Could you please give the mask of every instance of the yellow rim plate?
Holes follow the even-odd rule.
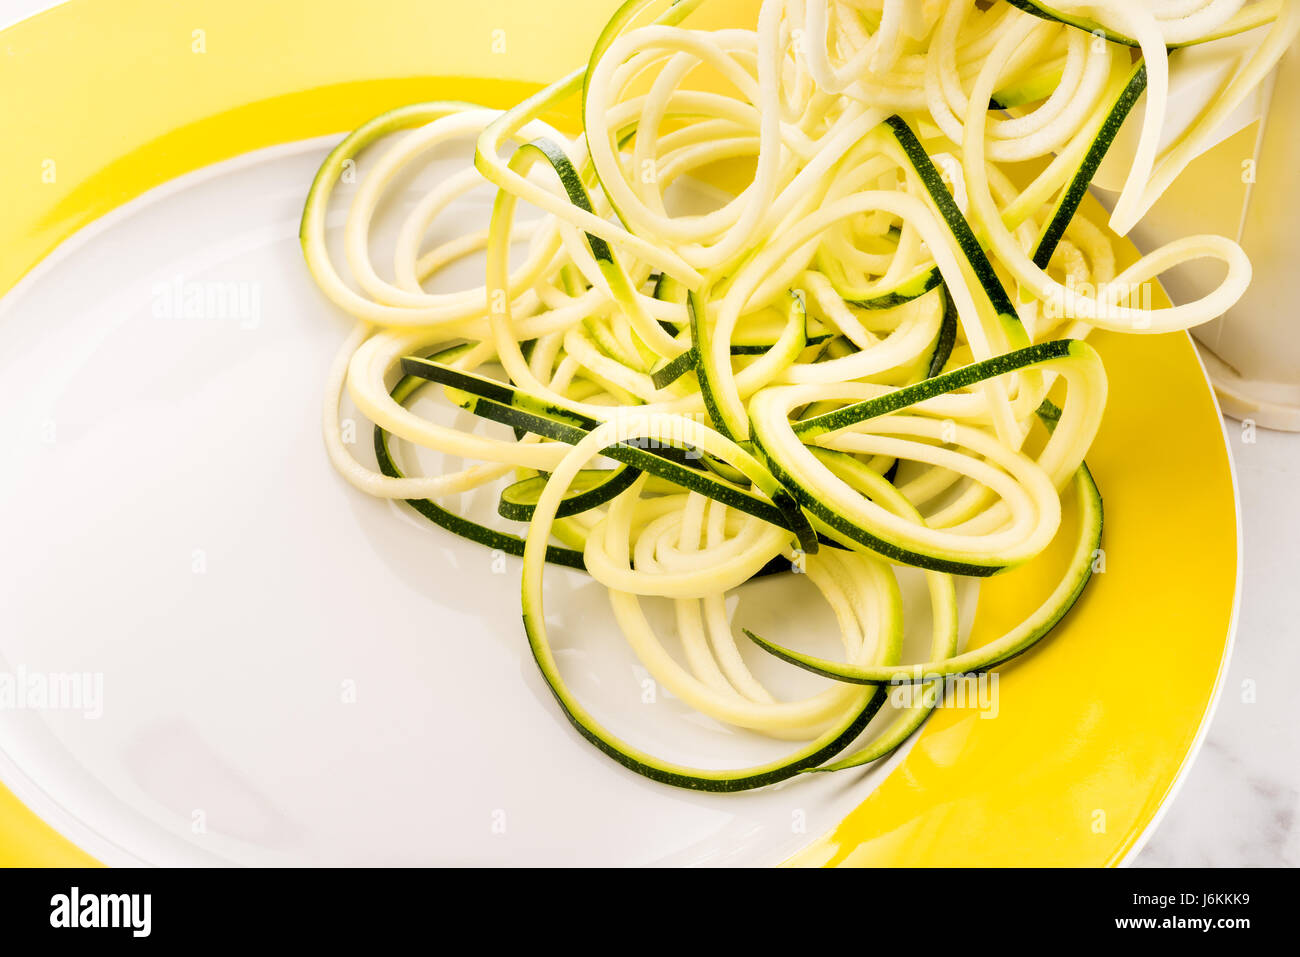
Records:
[[[1112,388],[1103,428],[1089,459],[1106,502],[1105,567],[1065,623],[1044,644],[1000,674],[998,719],[984,720],[977,709],[939,709],[903,763],[839,827],[794,857],[791,864],[912,865],[1109,865],[1122,861],[1151,825],[1194,750],[1224,669],[1236,602],[1238,553],[1233,479],[1217,407],[1187,335],[1097,336]],[[254,149],[348,129],[392,106],[427,99],[461,99],[503,106],[584,61],[615,0],[567,0],[562,24],[546,4],[501,0],[452,5],[406,0],[370,4],[293,0],[272,4],[241,0],[76,0],[1,32],[0,88],[12,91],[0,116],[0,177],[11,186],[0,230],[0,291],[7,291],[58,244],[93,220],[171,178]],[[0,865],[82,865],[94,863],[0,787]],[[983,585],[972,645],[990,641],[1034,607],[1050,587],[1050,558]],[[745,9],[745,0],[713,0],[713,6]]]

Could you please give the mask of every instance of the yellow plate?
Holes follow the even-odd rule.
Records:
[[[791,863],[879,865],[1110,865],[1124,860],[1151,826],[1194,751],[1225,667],[1237,593],[1238,549],[1233,479],[1218,411],[1189,338],[1179,334],[1154,337],[1098,335],[1112,387],[1104,425],[1089,460],[1106,500],[1105,567],[1066,622],[1038,649],[1002,671],[998,721],[983,721],[975,709],[939,709],[903,763],[839,827],[798,854]],[[390,107],[423,99],[465,99],[502,106],[583,61],[614,0],[566,0],[561,23],[553,5],[510,0],[456,4],[403,0],[370,3],[230,0],[75,0],[0,33],[0,87],[7,91],[0,117],[0,178],[8,185],[6,214],[0,222],[0,292],[7,291],[53,248],[81,227],[160,183],[205,165],[269,145],[345,130]],[[94,864],[0,787],[0,865]],[[990,640],[1034,607],[1051,585],[1048,559],[983,585],[972,645]]]

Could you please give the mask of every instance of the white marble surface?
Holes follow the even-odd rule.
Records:
[[[1133,863],[1138,866],[1300,866],[1300,745],[1295,707],[1294,678],[1300,665],[1300,496],[1300,435],[1258,430],[1252,436],[1242,423],[1228,419],[1226,425],[1237,470],[1244,548],[1244,577],[1235,646],[1217,709],[1199,754],[1155,832]]]

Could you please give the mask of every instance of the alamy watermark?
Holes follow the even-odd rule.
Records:
[[[1067,276],[1063,287],[1055,287],[1043,302],[1043,316],[1050,320],[1064,319],[1089,321],[1102,320],[1116,321],[1123,316],[1132,314],[1130,325],[1135,329],[1149,328],[1151,321],[1150,314],[1153,308],[1154,287],[1152,282],[1131,283],[1115,282],[1095,284],[1075,281],[1074,276]]]
[[[104,675],[99,672],[55,672],[33,671],[21,665],[13,671],[0,671],[0,711],[19,710],[48,711],[80,711],[85,718],[95,720],[103,715],[103,703]]]
[[[977,710],[981,719],[997,717],[1000,710],[998,700],[998,675],[995,671],[975,674],[925,676],[924,682],[911,682],[900,679],[890,682],[889,703],[898,709],[922,705],[929,708],[944,707]]]
[[[152,288],[151,312],[154,318],[176,320],[220,320],[237,322],[241,329],[257,329],[262,319],[260,282],[241,280],[187,280],[177,275],[171,281],[155,283]]]

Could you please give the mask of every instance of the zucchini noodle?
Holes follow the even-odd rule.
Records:
[[[416,104],[382,114],[344,138],[325,160],[309,191],[300,233],[308,268],[327,299],[357,322],[327,373],[322,423],[328,458],[345,480],[370,496],[404,500],[440,528],[522,558],[522,612],[529,646],[563,713],[586,739],[627,768],[676,787],[728,792],[875,762],[900,747],[942,700],[943,678],[989,670],[1034,646],[1067,614],[1089,580],[1102,533],[1101,496],[1084,460],[1100,425],[1108,388],[1102,360],[1086,341],[1093,328],[1159,334],[1218,318],[1246,291],[1252,267],[1237,243],[1220,236],[1183,236],[1117,270],[1115,238],[1130,230],[1274,66],[1300,30],[1293,0],[763,0],[751,28],[698,29],[691,17],[706,0],[628,0],[603,30],[586,64],[505,112],[453,101]],[[607,588],[617,626],[653,680],[689,707],[725,725],[792,743],[784,757],[753,767],[713,769],[680,766],[619,738],[590,713],[565,682],[550,643],[542,596],[547,564],[580,570]],[[957,577],[980,578],[1036,560],[1063,531],[1066,499],[1079,517],[1071,560],[1055,589],[1032,616],[978,650],[960,648]],[[837,619],[842,658],[822,658],[732,625],[728,599],[757,578],[802,573]],[[1169,138],[1170,50],[1258,29],[1260,39],[1193,124]],[[1129,173],[1108,222],[1079,211],[1092,178],[1125,122],[1139,128]],[[923,569],[933,619],[928,661],[906,662],[899,565]],[[1218,286],[1198,300],[1155,309],[1144,292],[1167,270],[1204,258],[1226,266]],[[784,700],[750,666],[765,653],[824,679],[820,692]],[[464,493],[492,494],[518,534],[472,521],[445,502]],[[338,256],[326,246],[335,187],[364,153],[367,166],[347,198]],[[473,159],[403,204],[414,175],[458,145]],[[345,398],[374,428],[375,467],[353,452],[342,410]],[[441,475],[402,465],[394,439],[458,463]],[[477,189],[493,198],[487,224],[453,224],[455,204]],[[474,257],[483,263],[482,283],[446,292],[449,267]],[[674,643],[652,626],[644,602],[671,603]],[[573,136],[543,118],[575,100],[581,125]],[[414,403],[419,396],[455,411],[456,426],[434,421]],[[918,685],[911,705],[885,709],[888,685]],[[377,238],[395,209],[388,262],[376,259]]]

